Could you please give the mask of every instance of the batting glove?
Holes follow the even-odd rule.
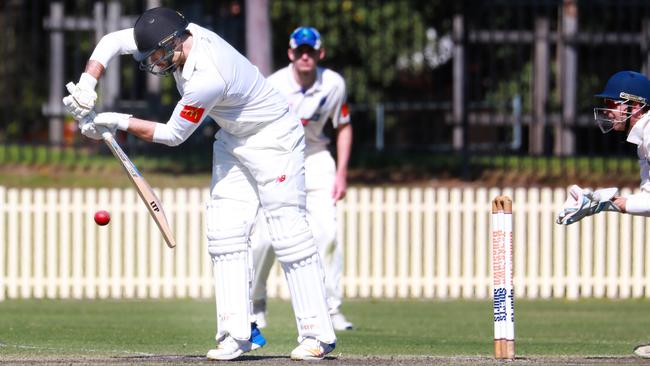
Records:
[[[80,78],[78,83],[69,82],[66,87],[70,95],[63,98],[63,103],[67,112],[76,120],[80,120],[91,112],[94,108],[97,97],[96,91],[94,91],[97,81],[94,77],[87,73],[83,73]]]
[[[96,126],[102,126],[114,131],[116,129],[124,131],[128,130],[129,124],[129,119],[133,116],[129,114],[116,113],[112,112],[106,112],[104,113],[100,113],[92,120]]]
[[[100,127],[94,124],[93,121],[97,114],[92,110],[86,117],[79,121],[79,128],[82,134],[87,137],[93,139],[98,140],[102,140],[103,138],[102,134],[107,131],[114,135],[116,129],[108,129],[104,127]]]
[[[572,185],[569,189],[568,193],[568,197],[557,217],[556,224],[569,225],[578,221],[585,217],[593,215],[602,211],[613,211],[620,212],[619,208],[610,200],[618,193],[618,188],[608,188],[592,191],[589,189],[583,189],[576,185]]]

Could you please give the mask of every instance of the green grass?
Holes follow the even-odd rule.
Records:
[[[123,356],[143,354],[190,355],[202,356],[212,346],[215,328],[214,302],[205,300],[122,301],[108,300],[8,300],[0,304],[0,355],[76,355],[89,356],[106,355]],[[337,355],[347,356],[381,355],[492,356],[491,302],[487,301],[394,301],[348,300],[343,309],[358,329],[338,333]],[[635,344],[650,341],[650,300],[522,301],[516,303],[516,344],[518,356],[630,355]],[[263,331],[269,344],[254,354],[287,356],[295,345],[296,331],[289,302],[271,301],[269,305],[269,327]]]

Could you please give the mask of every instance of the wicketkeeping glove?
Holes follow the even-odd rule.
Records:
[[[89,114],[94,108],[97,97],[97,95],[94,89],[98,81],[94,77],[87,73],[83,73],[78,83],[69,82],[66,87],[70,95],[63,98],[63,103],[67,112],[76,120],[80,120]]]
[[[618,188],[606,188],[593,191],[589,189],[583,189],[576,185],[572,185],[569,189],[567,199],[557,217],[556,224],[569,225],[578,221],[585,217],[604,211],[613,211],[620,212],[619,208],[610,200],[618,193]]]

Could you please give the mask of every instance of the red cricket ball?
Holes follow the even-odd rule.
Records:
[[[97,225],[103,226],[108,224],[110,221],[110,215],[107,211],[103,210],[100,210],[95,213],[94,217],[94,221],[95,221]]]

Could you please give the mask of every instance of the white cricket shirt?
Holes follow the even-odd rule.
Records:
[[[340,125],[350,123],[350,118],[346,100],[346,86],[343,78],[336,72],[326,68],[318,67],[315,83],[308,90],[303,90],[293,76],[293,65],[289,64],[288,66],[277,71],[268,77],[268,81],[286,98],[291,112],[301,119],[305,131],[306,141],[306,155],[326,150],[330,140],[323,132],[326,123],[330,118],[335,129]]]
[[[637,153],[639,161],[640,171],[640,188],[641,192],[634,194],[628,196],[626,206],[627,213],[646,216],[650,216],[650,122],[650,112],[648,112],[638,121],[637,121],[628,134],[627,141],[637,145]]]
[[[242,137],[252,134],[271,122],[281,119],[289,111],[285,100],[266,80],[256,67],[228,43],[212,31],[190,22],[187,28],[192,35],[192,47],[182,68],[179,68],[173,73],[181,98],[167,124],[157,124],[153,141],[170,145],[177,145],[187,139],[208,115],[225,131],[235,136]],[[104,37],[98,44],[91,57],[106,66],[111,57],[117,54],[133,54],[137,49],[131,28],[112,33]]]

